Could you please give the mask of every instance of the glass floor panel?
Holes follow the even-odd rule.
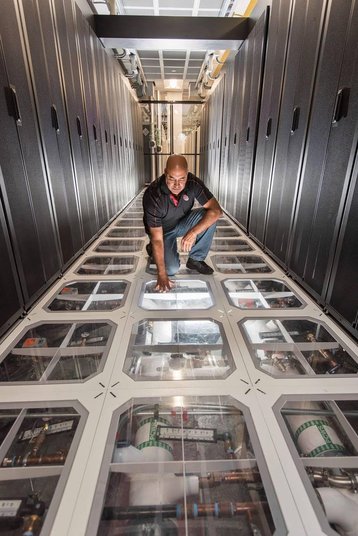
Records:
[[[243,320],[239,325],[242,332],[247,340],[251,355],[256,367],[273,376],[300,375],[323,375],[358,374],[358,363],[357,358],[349,349],[344,347],[320,322],[304,318],[292,318],[288,319],[280,318],[257,318]]]
[[[127,239],[111,239],[107,240],[102,240],[93,251],[101,253],[112,252],[116,252],[120,253],[129,252],[137,252],[142,250],[143,245],[144,241],[143,240]]]
[[[232,226],[232,223],[228,220],[223,218],[219,218],[217,221],[217,227],[225,227]]]
[[[268,273],[272,271],[271,267],[266,263],[262,257],[251,255],[216,255],[212,257],[212,261],[217,271],[228,274],[233,273]]]
[[[116,227],[137,227],[142,228],[143,226],[143,219],[132,218],[132,219],[131,219],[124,218],[122,219],[115,223]]]
[[[231,226],[229,227],[220,227],[216,228],[214,237],[237,237],[241,236],[241,233],[235,227]]]
[[[96,257],[90,257],[85,260],[76,271],[77,274],[88,275],[100,274],[103,275],[117,275],[128,274],[134,272],[137,266],[138,258],[134,256],[100,256]]]
[[[244,240],[240,238],[231,238],[226,239],[222,238],[214,238],[212,242],[211,249],[213,251],[220,251],[218,252],[230,251],[234,252],[241,251],[252,251],[252,247]]]
[[[48,311],[111,311],[124,305],[125,298],[129,287],[129,283],[125,281],[77,281],[66,284],[62,287],[47,307]]]
[[[270,279],[230,279],[222,282],[225,291],[229,301],[233,305],[241,309],[275,309],[298,308],[303,307],[303,304],[291,289],[281,281]]]
[[[181,310],[185,309],[192,310],[201,310],[210,308],[213,304],[213,300],[209,285],[205,281],[189,279],[191,280],[175,280],[175,286],[168,292],[162,293],[155,290],[157,281],[151,281],[145,284],[140,297],[139,306],[148,310]]]
[[[123,215],[124,218],[127,219],[141,219],[141,220],[143,224],[143,211],[133,210],[128,209]]]
[[[97,536],[110,536],[116,534],[191,536],[213,535],[242,536],[285,534],[284,524],[275,496],[264,491],[268,476],[261,477],[260,466],[264,465],[260,448],[250,421],[248,411],[243,412],[230,397],[198,397],[194,400],[182,396],[180,404],[173,399],[132,400],[130,406],[116,412],[112,422],[114,429],[106,443],[113,445],[112,458],[102,465],[100,481],[92,509],[93,516],[89,524],[98,527]],[[103,502],[103,482],[107,483]]]
[[[214,379],[227,377],[235,368],[230,350],[221,324],[213,320],[201,319],[186,320],[182,319],[170,320],[146,319],[134,325],[131,340],[123,370],[136,381],[149,380],[178,380],[201,379]]]
[[[337,395],[331,400],[317,399],[311,400],[308,394],[304,399],[294,400],[290,396],[285,397],[286,401],[279,411],[281,428],[288,444],[293,452],[296,465],[300,467],[301,476],[309,497],[325,534],[355,534],[357,530],[357,502],[356,485],[358,474],[358,443],[357,428],[352,428],[352,421],[356,426],[358,419],[358,401],[354,398],[343,400]],[[344,462],[348,456],[350,460],[348,466]]]
[[[124,238],[129,237],[127,238],[136,237],[144,237],[146,234],[144,228],[113,228],[107,233],[106,237],[119,237]]]
[[[0,382],[32,382],[63,381],[82,381],[96,374],[103,367],[114,334],[115,326],[108,322],[87,321],[81,322],[46,323],[35,325],[22,334],[18,340],[0,356]]]

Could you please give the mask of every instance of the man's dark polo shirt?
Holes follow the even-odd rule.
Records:
[[[174,228],[181,219],[192,209],[195,199],[203,206],[214,196],[200,179],[189,172],[185,188],[178,196],[178,204],[176,207],[170,196],[171,193],[166,184],[164,174],[149,185],[143,196],[143,202],[144,216],[143,220],[147,234],[150,227],[163,227],[163,232],[166,232]]]

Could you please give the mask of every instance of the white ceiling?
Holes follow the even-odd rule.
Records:
[[[244,15],[251,0],[130,0],[116,0],[116,14],[127,15],[174,16],[224,17]],[[155,81],[157,88],[163,88],[164,80],[175,79],[183,82],[184,87],[188,86],[189,82],[196,82],[207,51],[203,50],[137,50],[135,51],[139,57],[147,81]],[[91,0],[98,14],[109,14],[109,2],[105,0]]]

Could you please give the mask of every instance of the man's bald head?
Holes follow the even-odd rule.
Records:
[[[186,159],[184,156],[175,154],[170,156],[167,160],[165,171],[165,173],[169,173],[174,170],[183,169],[186,173],[188,170],[188,164]]]
[[[186,184],[188,172],[188,166],[187,161],[184,156],[180,155],[171,155],[168,159],[166,164],[165,173],[165,179],[167,186],[171,193],[177,195],[184,190]]]

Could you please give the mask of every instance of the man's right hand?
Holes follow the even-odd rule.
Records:
[[[170,290],[174,285],[174,281],[170,280],[167,274],[163,275],[158,275],[157,280],[157,284],[155,288],[155,290],[156,290],[160,292],[166,292]]]

